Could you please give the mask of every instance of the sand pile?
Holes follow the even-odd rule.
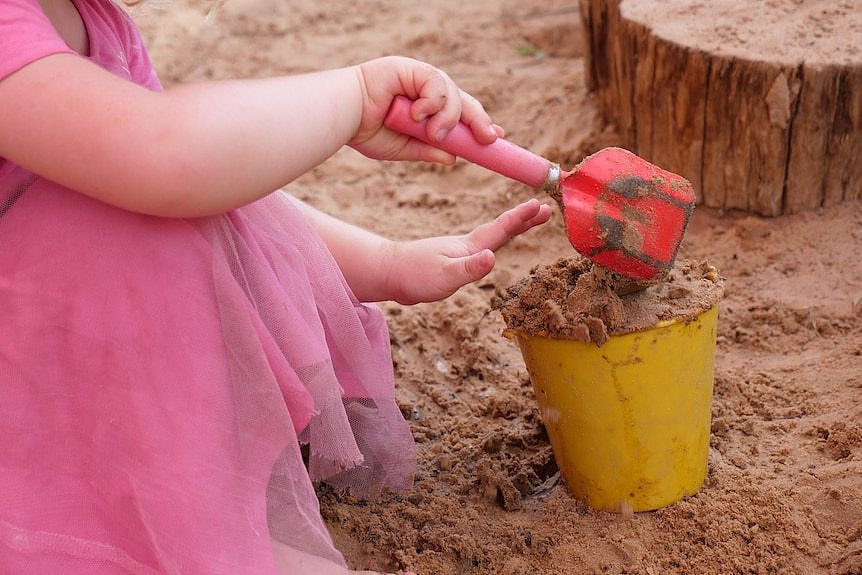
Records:
[[[509,329],[531,335],[604,344],[609,337],[651,328],[662,323],[691,320],[719,302],[723,288],[723,281],[714,266],[705,261],[679,261],[661,280],[641,289],[630,290],[630,282],[581,257],[572,256],[560,259],[553,264],[534,267],[528,276],[507,289],[493,306],[500,311]]]
[[[385,303],[397,380],[397,398],[418,442],[419,469],[414,488],[405,493],[363,503],[322,490],[322,510],[336,541],[354,567],[394,571],[406,567],[422,575],[699,574],[851,575],[862,571],[862,201],[827,209],[770,219],[697,207],[689,225],[677,261],[711,262],[725,278],[718,329],[709,475],[699,494],[660,511],[623,516],[591,510],[573,498],[561,481],[518,346],[501,336],[507,325],[489,302],[540,267],[574,256],[558,213],[550,223],[501,250],[494,273],[443,302],[409,307]],[[140,19],[165,82],[278,74],[341,66],[384,54],[406,54],[441,65],[463,87],[481,99],[511,140],[571,169],[588,154],[619,142],[613,127],[601,124],[585,84],[578,3],[561,0],[438,0],[421,4],[367,0],[335,0],[325,3],[272,0],[229,0],[209,19],[210,2],[148,0]],[[289,187],[291,192],[325,210],[387,236],[404,239],[466,231],[520,201],[544,195],[462,162],[451,168],[372,162],[346,149]],[[723,3],[729,10],[752,10],[749,1]],[[693,278],[700,283],[705,275],[695,267]]]

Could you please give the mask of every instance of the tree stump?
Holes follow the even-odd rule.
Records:
[[[712,207],[744,210],[766,216],[797,212],[862,197],[862,0],[581,0],[581,13],[587,34],[589,84],[605,117],[618,125],[625,146],[652,162],[689,179],[697,191],[699,203]]]

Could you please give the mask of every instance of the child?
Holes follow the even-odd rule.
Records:
[[[204,574],[347,573],[320,517],[312,481],[323,480],[361,496],[410,487],[415,459],[413,440],[395,402],[386,326],[379,308],[362,302],[392,300],[407,304],[441,299],[492,270],[496,248],[550,217],[550,208],[531,200],[464,235],[396,243],[346,224],[276,191],[347,144],[371,158],[451,163],[455,158],[431,146],[388,131],[381,123],[395,94],[412,98],[414,118],[429,117],[428,134],[441,139],[460,118],[484,144],[501,134],[480,105],[435,67],[405,58],[385,57],[356,66],[295,77],[200,83],[162,91],[137,31],[124,12],[108,0],[0,0],[0,523],[0,574]]]

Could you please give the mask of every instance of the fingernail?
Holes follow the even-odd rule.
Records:
[[[495,138],[497,137],[497,133],[493,125],[489,124],[487,127],[487,133],[493,137]]]
[[[421,122],[425,120],[427,118],[427,114],[425,113],[420,113],[417,117],[415,121],[417,122]]]
[[[436,135],[436,139],[437,141],[441,141],[445,139],[448,134],[448,130],[442,129],[441,129],[437,131]]]

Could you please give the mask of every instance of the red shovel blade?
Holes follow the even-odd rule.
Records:
[[[671,268],[684,232],[695,205],[694,191],[690,183],[680,176],[664,170],[621,148],[606,148],[589,157],[559,181],[559,166],[502,138],[486,145],[477,142],[466,124],[458,123],[442,141],[435,141],[428,135],[427,120],[417,121],[411,117],[411,100],[396,96],[385,119],[386,126],[530,186],[548,191],[561,205],[569,241],[579,253],[612,271],[636,280],[649,280]]]
[[[671,268],[695,204],[693,185],[679,175],[664,170],[621,148],[606,148],[588,157],[563,179],[561,185],[561,201],[568,238],[575,249],[595,262],[630,278],[648,280]]]

